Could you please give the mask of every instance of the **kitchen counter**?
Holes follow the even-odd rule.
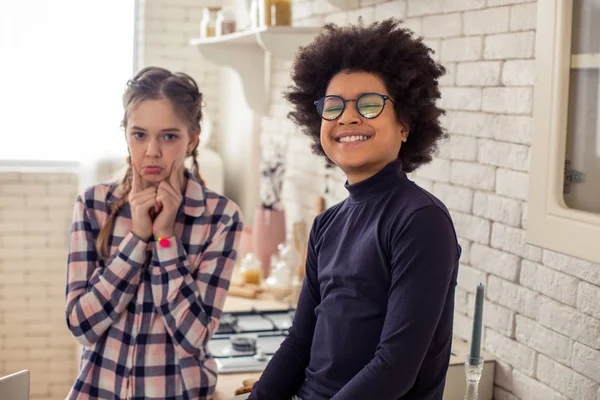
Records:
[[[450,360],[443,400],[462,400],[464,396],[465,386],[464,361],[469,350],[468,343],[456,337],[453,342],[452,354]],[[242,381],[246,379],[258,379],[262,372],[246,372],[244,373],[223,373],[219,374],[216,393],[213,400],[229,400],[233,398],[235,390],[243,386]],[[260,310],[286,310],[290,307],[286,304],[281,302],[270,300],[249,299],[232,296],[228,296],[224,308],[224,312],[249,311],[253,308]],[[483,350],[481,354],[484,359],[484,366],[479,388],[479,400],[491,400],[493,396],[493,387],[495,359]]]

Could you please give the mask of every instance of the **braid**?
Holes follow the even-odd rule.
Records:
[[[192,161],[193,165],[192,166],[192,172],[195,177],[199,180],[202,186],[205,186],[205,183],[200,174],[198,160],[197,162],[198,152],[197,147],[195,147],[191,153]]]
[[[128,168],[126,173],[120,184],[123,189],[122,197],[112,206],[110,214],[105,224],[101,229],[96,242],[97,251],[100,257],[105,260],[109,257],[108,240],[110,233],[111,233],[116,216],[121,208],[128,203],[128,196],[131,190],[131,184],[132,172],[131,159],[129,156],[127,159]]]

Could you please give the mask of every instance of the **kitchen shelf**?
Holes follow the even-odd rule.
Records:
[[[197,48],[206,60],[217,65],[234,69],[240,76],[244,90],[244,95],[250,108],[259,115],[267,115],[271,73],[271,56],[288,61],[293,60],[298,49],[312,41],[320,28],[314,27],[287,27],[269,26],[213,37],[191,39],[189,43]]]
[[[570,68],[573,69],[600,69],[600,53],[590,53],[586,54],[575,54],[571,55],[571,59]]]

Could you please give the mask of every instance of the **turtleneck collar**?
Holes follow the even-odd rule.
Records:
[[[349,184],[347,180],[344,187],[349,191],[348,203],[359,203],[376,197],[395,188],[399,181],[406,178],[406,174],[402,171],[402,163],[400,159],[398,159],[388,164],[381,170],[374,175],[360,182],[353,184]]]

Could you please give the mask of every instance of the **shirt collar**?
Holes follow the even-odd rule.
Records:
[[[184,173],[187,179],[187,184],[183,194],[183,201],[179,211],[181,212],[183,207],[183,213],[192,217],[198,217],[203,214],[205,207],[205,192],[204,188],[196,176],[194,176],[186,169]]]
[[[377,197],[382,194],[395,189],[401,180],[406,179],[406,175],[402,169],[402,161],[399,159],[391,162],[378,172],[372,176],[360,182],[350,185],[346,179],[345,186],[349,193],[348,201],[350,204],[354,203],[358,203]]]

